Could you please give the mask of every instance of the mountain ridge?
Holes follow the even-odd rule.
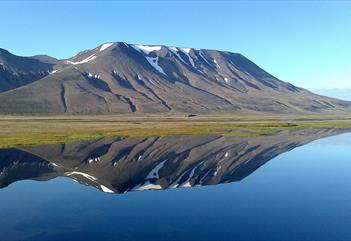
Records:
[[[129,44],[122,42],[115,42],[102,44],[93,49],[82,51],[68,59],[58,60],[49,56],[42,55],[30,57],[11,56],[14,61],[5,61],[0,57],[0,114],[21,114],[28,115],[35,114],[46,115],[69,114],[115,114],[138,113],[181,113],[212,114],[231,113],[236,114],[283,113],[332,113],[336,112],[345,113],[351,111],[351,102],[335,99],[314,94],[309,91],[280,80],[267,72],[241,54],[207,49],[182,48],[159,45],[147,45]],[[19,78],[23,75],[28,76],[34,71],[21,68],[20,62],[25,60],[36,64],[36,73],[42,74],[33,76],[24,82]],[[1,82],[7,82],[6,86],[1,89]],[[13,82],[13,86],[8,85]]]

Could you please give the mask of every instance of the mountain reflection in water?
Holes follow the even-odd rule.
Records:
[[[276,156],[317,139],[347,132],[347,130],[333,129],[306,129],[282,131],[273,135],[254,137],[206,136],[151,137],[147,138],[104,138],[97,140],[55,145],[47,145],[31,147],[0,149],[0,187],[4,188],[16,181],[29,179],[43,181],[62,176],[68,177],[82,184],[92,186],[105,192],[122,193],[133,191],[189,187],[211,185],[239,181],[248,176],[261,166]]]

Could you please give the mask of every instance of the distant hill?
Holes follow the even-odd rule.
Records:
[[[223,51],[162,46],[156,46],[136,45],[119,42],[101,45],[91,50],[84,51],[71,58],[64,60],[59,60],[46,56],[22,57],[16,56],[4,50],[0,50],[0,114],[23,114],[27,115],[36,114],[46,115],[67,114],[111,114],[140,113],[175,113],[208,114],[237,113],[255,114],[260,113],[288,113],[293,114],[316,113],[343,113],[351,111],[351,102],[320,96],[286,82],[282,81],[271,75],[240,54]]]
[[[351,88],[349,87],[345,88],[342,88],[344,89],[338,88],[330,88],[318,89],[312,90],[316,93],[323,95],[329,96],[333,96],[333,97],[349,101],[351,101]]]

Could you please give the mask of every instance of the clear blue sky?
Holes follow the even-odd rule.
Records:
[[[314,89],[321,88],[351,88],[351,1],[295,1],[199,1],[160,1],[78,1],[0,1],[0,15],[1,29],[0,46],[16,54],[26,56],[44,53],[59,58],[66,58],[81,50],[93,48],[102,43],[112,41],[123,41],[131,43],[157,44],[226,50],[241,53],[269,72],[281,79],[303,87]]]

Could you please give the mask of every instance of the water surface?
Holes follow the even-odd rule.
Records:
[[[274,135],[244,138],[211,136],[191,137],[111,138],[66,144],[4,149],[0,150],[0,196],[2,207],[0,211],[0,233],[3,240],[351,240],[351,206],[351,159],[351,135],[344,130],[332,129],[282,131]]]

